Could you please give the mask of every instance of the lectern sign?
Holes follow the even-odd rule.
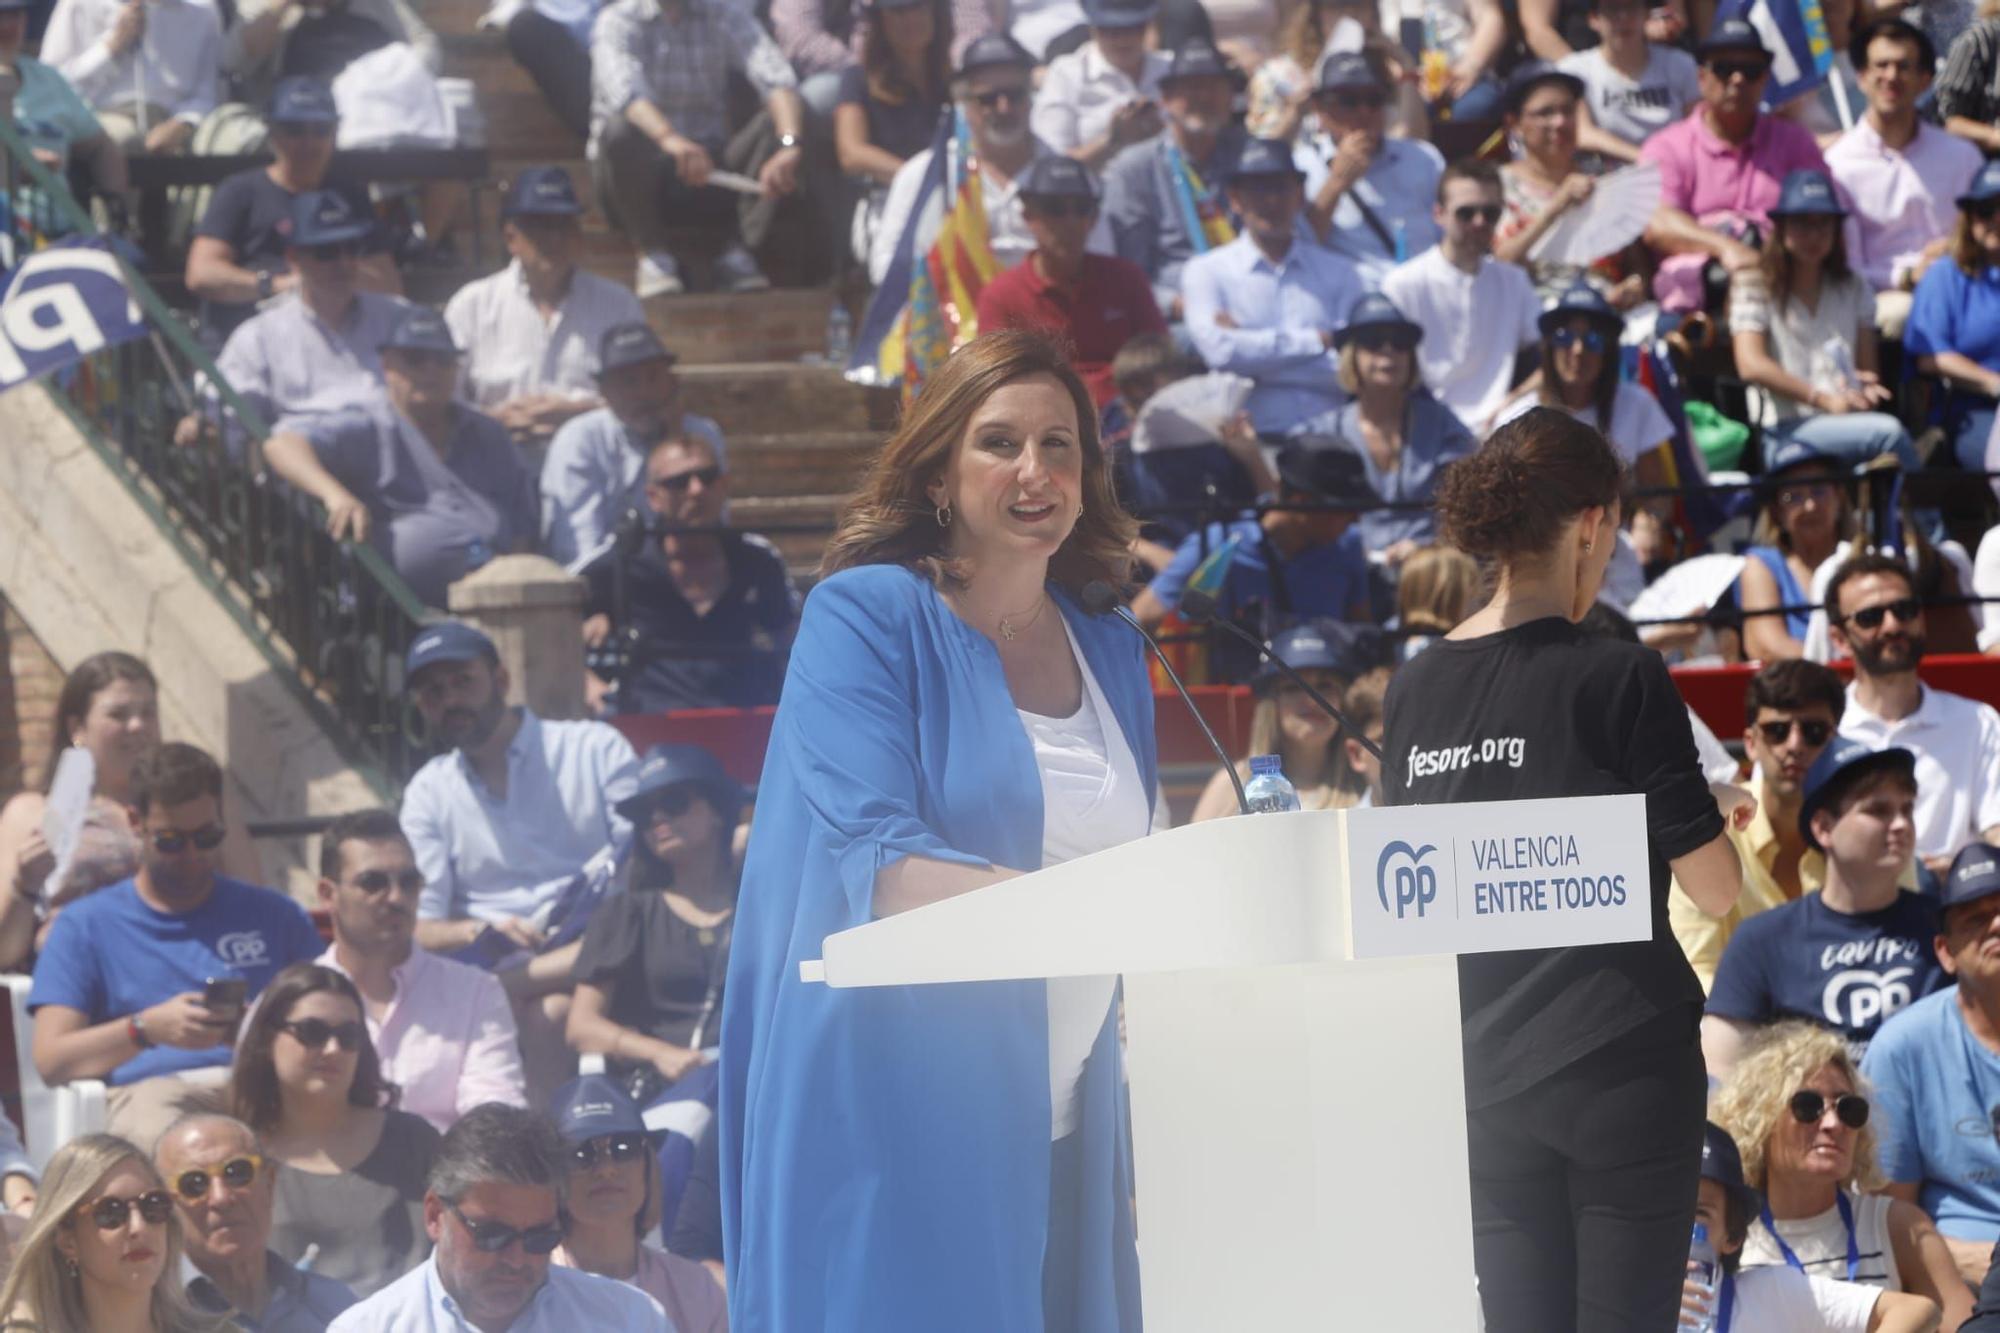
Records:
[[[1384,958],[1629,941],[1650,938],[1652,927],[1643,796],[1633,795],[1350,810],[1341,812],[1348,883],[1349,940],[1353,958]]]

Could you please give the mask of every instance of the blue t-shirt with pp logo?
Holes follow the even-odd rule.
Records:
[[[1853,1043],[1864,1046],[1886,1019],[1949,983],[1932,950],[1938,926],[1934,904],[1914,893],[1900,890],[1894,902],[1879,911],[1851,915],[1831,909],[1817,892],[1745,920],[1732,937],[1719,964],[1706,1012],[1748,1024],[1764,1024],[1789,1017],[1806,1020],[1842,1032]]]
[[[219,877],[208,899],[192,911],[168,915],[145,904],[131,878],[69,904],[57,917],[35,966],[28,1006],[58,1005],[79,1010],[92,1026],[129,1015],[181,993],[201,990],[208,978],[241,977],[252,999],[288,964],[315,959],[325,946],[302,907],[275,891]],[[232,1047],[225,1044],[203,1051],[160,1046],[146,1050],[105,1076],[111,1085],[231,1062]]]

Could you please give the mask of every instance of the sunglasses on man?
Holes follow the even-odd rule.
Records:
[[[475,1221],[467,1217],[456,1203],[446,1200],[446,1207],[468,1231],[475,1249],[483,1253],[494,1254],[502,1252],[518,1241],[527,1255],[546,1256],[561,1244],[567,1230],[566,1221],[560,1217],[555,1221],[527,1228],[517,1228],[490,1221]]]
[[[1822,719],[1810,718],[1792,718],[1790,719],[1759,722],[1755,725],[1766,743],[1774,746],[1784,744],[1795,728],[1808,746],[1817,747],[1824,745],[1832,736],[1834,729],[1833,724]]]
[[[173,830],[162,830],[151,832],[150,838],[155,851],[162,855],[177,855],[186,851],[190,846],[199,851],[212,851],[219,847],[226,838],[226,830],[218,824],[209,824],[193,831]]]
[[[719,465],[710,465],[659,478],[649,479],[646,483],[646,489],[655,493],[681,493],[687,491],[693,483],[699,481],[704,488],[711,487],[721,478],[723,470]]]
[[[1847,622],[1863,630],[1873,631],[1882,625],[1886,616],[1893,615],[1898,622],[1905,625],[1913,623],[1921,613],[1921,603],[1915,597],[1904,597],[1881,605],[1860,609],[1842,618]]]
[[[1502,214],[1502,206],[1498,204],[1469,204],[1456,207],[1453,211],[1453,216],[1462,225],[1470,225],[1476,220],[1490,226],[1497,223]]]
[[[996,110],[1004,101],[1016,106],[1025,105],[1030,99],[1030,93],[1027,85],[1012,85],[983,92],[967,94],[969,99],[987,111]]]
[[[1750,82],[1757,82],[1765,77],[1770,67],[1768,62],[1749,60],[1716,60],[1709,62],[1708,67],[1714,76],[1725,83],[1739,76]]]
[[[219,1180],[232,1191],[245,1189],[255,1181],[263,1165],[263,1158],[256,1154],[244,1154],[230,1159],[213,1168],[192,1168],[182,1172],[175,1178],[174,1187],[185,1200],[198,1201],[208,1196],[215,1181]]]

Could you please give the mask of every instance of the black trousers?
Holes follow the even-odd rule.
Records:
[[[1468,1117],[1475,1256],[1487,1333],[1671,1333],[1675,1329],[1695,1208],[1707,1086],[1694,1009],[1672,1011],[1514,1097],[1473,1110]]]
[[[508,24],[504,34],[510,54],[530,75],[555,113],[580,140],[588,138],[591,90],[591,69],[589,52],[578,43],[568,28],[530,8],[520,11]]]

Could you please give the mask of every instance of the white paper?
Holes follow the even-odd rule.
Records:
[[[76,853],[87,817],[95,786],[95,762],[91,751],[74,745],[59,755],[44,808],[42,832],[55,856],[55,866],[43,883],[42,896],[44,900],[63,884]]]

